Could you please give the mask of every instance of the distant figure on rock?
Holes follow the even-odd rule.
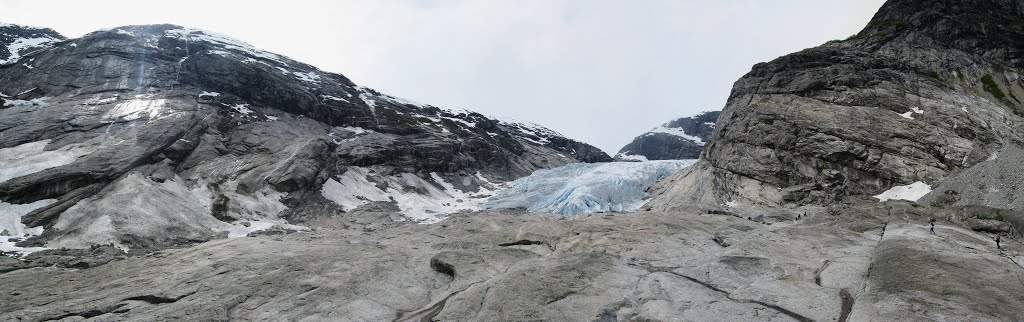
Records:
[[[935,233],[934,228],[935,230],[935,226],[934,222],[929,222],[928,227],[930,234],[934,235]]]
[[[1001,235],[1003,234],[999,233],[1001,234],[996,234],[995,238],[996,246],[997,244],[997,249],[1001,249],[1001,244],[1000,246],[1001,240]]]

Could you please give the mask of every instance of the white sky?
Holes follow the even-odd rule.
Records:
[[[328,71],[344,74],[359,84],[393,95],[432,105],[470,109],[489,115],[535,122],[613,153],[634,137],[668,120],[707,110],[721,110],[735,81],[757,63],[858,32],[885,0],[490,0],[212,1],[177,0],[173,1],[62,1],[0,0],[0,22],[50,27],[71,38],[99,29],[132,24],[171,23],[223,33]]]

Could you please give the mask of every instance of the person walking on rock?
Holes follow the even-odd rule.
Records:
[[[930,234],[934,235],[935,234],[934,229],[935,229],[935,225],[934,222],[929,222],[928,227]]]
[[[999,233],[1001,234],[996,234],[995,238],[996,246],[997,244],[997,249],[1001,249],[1001,244],[1000,246],[1001,240],[1001,235],[1003,234]]]

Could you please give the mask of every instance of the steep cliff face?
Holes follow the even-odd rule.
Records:
[[[850,194],[875,194],[892,186],[922,181],[933,185],[955,172],[982,162],[1006,145],[1020,144],[1024,113],[1021,51],[1024,47],[1024,1],[986,0],[968,2],[956,1],[893,0],[886,3],[863,31],[843,41],[835,41],[757,65],[736,83],[701,162],[661,184],[662,206],[677,202],[725,203],[730,201],[769,204],[828,202]]]
[[[709,111],[694,116],[675,119],[637,137],[618,152],[615,158],[621,160],[670,160],[697,159],[702,152],[707,141],[713,133],[720,111]]]
[[[448,212],[475,208],[474,199],[484,197],[494,182],[513,180],[537,170],[575,162],[611,161],[610,157],[589,145],[571,140],[541,126],[497,120],[469,111],[445,109],[411,102],[359,86],[342,75],[326,72],[225,36],[172,25],[129,26],[94,32],[78,39],[67,40],[51,31],[4,25],[0,48],[8,48],[33,38],[34,50],[18,49],[0,70],[0,200],[0,231],[20,238],[33,237],[22,246],[73,247],[112,243],[126,247],[149,247],[205,240],[224,234],[241,234],[271,225],[357,214],[361,211],[399,212],[414,220],[434,220]]]

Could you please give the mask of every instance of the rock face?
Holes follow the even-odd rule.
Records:
[[[4,25],[0,29],[0,48],[18,49],[0,56],[13,61],[0,67],[0,91],[4,100],[0,112],[0,215],[0,225],[32,238],[20,246],[75,247],[112,243],[121,247],[161,247],[207,240],[295,222],[347,216],[360,211],[401,212],[414,220],[435,220],[447,210],[473,209],[472,201],[495,183],[512,180],[541,169],[576,162],[611,161],[610,157],[595,148],[536,125],[501,121],[468,111],[445,109],[414,103],[357,85],[342,75],[327,72],[222,35],[170,25],[129,26],[94,32],[70,41],[50,30]],[[423,201],[448,204],[449,208],[424,211]]]
[[[706,143],[715,129],[715,123],[719,117],[720,111],[709,111],[694,116],[680,118],[667,123],[637,137],[618,152],[615,157],[618,160],[628,161],[697,159],[703,150]]]
[[[874,195],[894,185],[904,185],[919,181],[934,184],[960,170],[970,168],[1006,146],[1021,144],[1024,118],[1024,85],[1021,78],[1024,66],[1024,1],[1008,0],[955,1],[893,0],[886,3],[863,31],[845,40],[835,41],[757,65],[736,84],[699,164],[671,178],[675,182],[697,183],[715,189],[695,190],[692,185],[665,184],[664,194],[674,199],[715,203],[736,202],[775,205],[795,203],[827,203],[852,194]]]
[[[288,235],[222,239],[183,249],[170,249],[86,269],[21,269],[0,275],[0,320],[220,320],[457,321],[794,321],[1011,321],[1024,319],[1024,284],[1018,282],[1024,250],[1019,242],[1008,240],[999,251],[990,236],[946,222],[947,212],[905,204],[872,202],[829,210],[808,208],[811,214],[795,222],[795,211],[766,213],[769,225],[742,218],[753,214],[719,215],[692,208],[674,212],[654,212],[560,220],[554,217],[516,213],[457,215],[433,225],[397,225],[372,232],[347,229],[325,229]],[[931,218],[940,218],[934,236],[924,226]],[[10,263],[0,262],[0,273]]]
[[[53,43],[65,40],[64,36],[49,28],[41,28],[8,24],[0,23],[0,65],[15,64],[22,56],[27,56],[35,52],[49,48]],[[24,66],[30,66],[31,58]]]

